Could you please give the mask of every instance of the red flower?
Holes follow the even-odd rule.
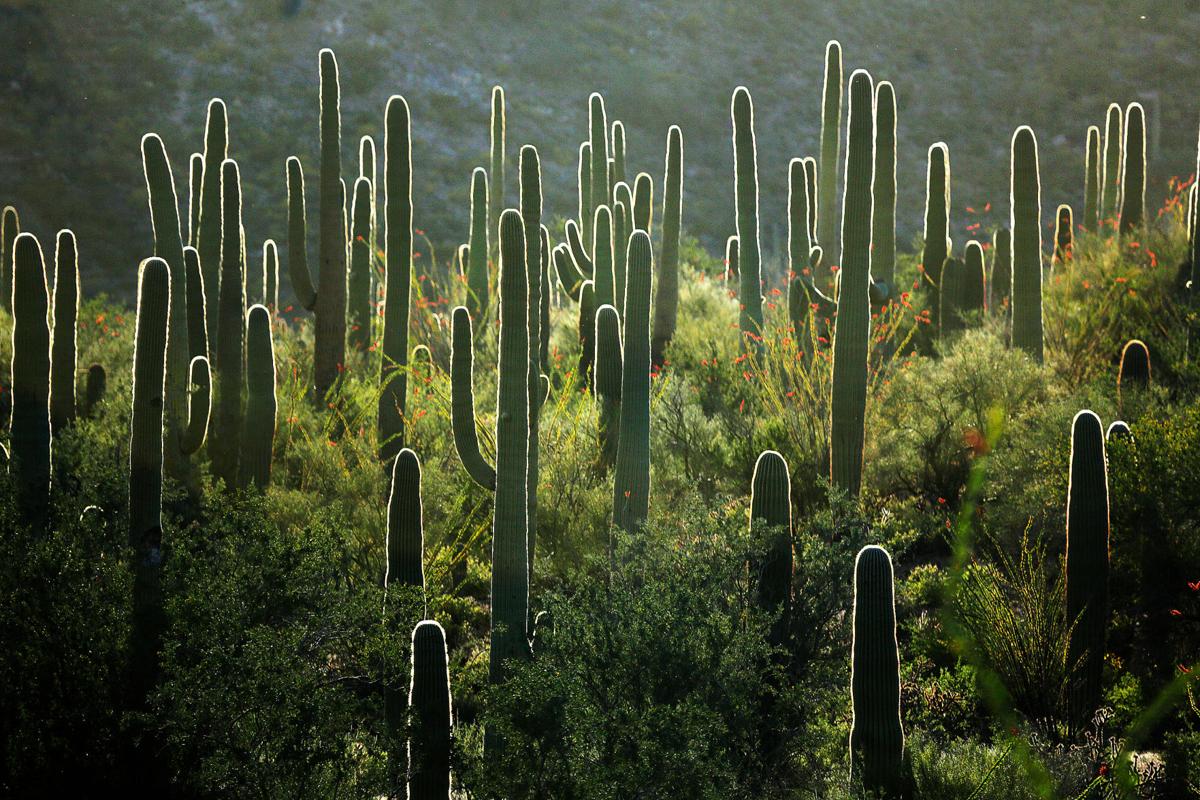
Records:
[[[1170,612],[1171,616],[1181,617],[1184,613],[1178,609],[1171,609]]]
[[[1193,582],[1188,582],[1188,587],[1193,591],[1200,591],[1200,580]]]

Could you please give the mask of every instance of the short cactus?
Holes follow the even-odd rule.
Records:
[[[56,433],[66,428],[76,417],[76,334],[80,292],[75,234],[68,230],[59,231],[56,244],[51,367],[50,413],[52,431]]]
[[[437,622],[424,619],[413,629],[411,647],[412,658],[411,683],[408,699],[414,722],[412,735],[408,743],[408,800],[446,800],[450,795],[451,742],[453,718],[445,632]]]
[[[272,455],[277,410],[275,362],[269,311],[262,305],[253,305],[247,314],[246,347],[246,378],[247,398],[243,423],[239,464],[239,486],[244,489],[252,486],[261,491],[265,491],[270,482]]]
[[[489,282],[488,255],[490,251],[489,232],[488,178],[486,171],[477,167],[472,173],[471,190],[471,199],[468,259],[466,265],[467,299],[467,308],[475,319],[485,319],[488,309],[489,299]]]
[[[1011,231],[1005,226],[996,230],[993,236],[992,261],[989,284],[990,293],[989,308],[1010,318],[1011,314],[1012,254]]]
[[[1151,382],[1151,363],[1148,348],[1142,340],[1132,339],[1126,343],[1122,349],[1119,367],[1117,388],[1119,398],[1122,393],[1147,388]]]
[[[945,143],[939,142],[932,145],[928,150],[927,183],[926,188],[927,194],[924,221],[924,243],[921,266],[925,280],[931,284],[939,279],[944,263],[951,253],[952,244],[949,232],[950,180],[949,153]],[[940,315],[935,321],[935,327],[941,329]]]
[[[971,239],[964,250],[965,269],[960,304],[961,310],[967,313],[984,311],[986,307],[987,287],[985,259],[982,243]]]
[[[966,265],[963,260],[950,256],[944,262],[938,281],[938,317],[940,324],[938,334],[943,340],[963,329],[964,323],[962,316],[964,309],[962,304],[967,280]]]
[[[632,533],[645,523],[648,516],[650,481],[650,363],[649,340],[651,281],[653,262],[650,240],[646,231],[636,230],[630,238],[627,260],[628,268],[623,336],[619,432],[614,472],[613,523]]]
[[[771,645],[782,646],[786,640],[791,597],[792,569],[793,562],[791,532],[792,517],[791,506],[791,487],[788,466],[782,455],[775,451],[768,450],[760,454],[755,466],[752,480],[750,516],[752,525],[757,521],[774,529],[766,559],[756,567],[758,582],[758,605],[768,614],[779,615],[771,633]]]
[[[1060,204],[1056,211],[1055,246],[1052,267],[1064,265],[1071,260],[1073,248],[1073,213],[1070,205]]]
[[[415,587],[424,590],[425,582],[423,563],[424,541],[421,484],[422,472],[419,458],[413,450],[404,447],[393,461],[390,492],[387,509],[386,555],[387,565],[384,584]]]
[[[1011,178],[1010,225],[1012,246],[1011,323],[1011,342],[1013,347],[1024,350],[1040,365],[1043,359],[1041,198],[1036,136],[1028,126],[1022,126],[1014,133],[1011,150]]]
[[[724,273],[724,278],[727,282],[739,276],[739,241],[737,235],[727,237],[724,264],[725,268]]]
[[[611,127],[612,173],[611,183],[614,187],[617,183],[626,181],[626,141],[624,124],[619,120],[613,120]]]

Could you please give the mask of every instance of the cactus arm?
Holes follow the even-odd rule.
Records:
[[[633,229],[642,230],[652,234],[653,195],[653,181],[649,173],[638,173],[635,181],[632,220]]]
[[[287,164],[288,221],[288,240],[289,274],[298,303],[306,310],[314,309],[317,296],[308,265],[304,180],[302,167],[298,157],[288,157]]]
[[[816,218],[819,233],[815,238],[827,247],[835,241],[837,234],[836,202],[837,196],[837,179],[840,162],[841,135],[840,130],[843,99],[843,78],[842,49],[839,42],[832,40],[827,43],[822,98],[822,118],[820,138],[819,189],[817,193],[818,208]]]
[[[1120,209],[1121,181],[1123,166],[1123,112],[1119,104],[1113,103],[1108,106],[1106,114],[1100,209],[1101,223],[1108,222],[1114,226]]]
[[[589,98],[589,118],[591,173],[591,206],[593,210],[603,205],[609,205],[611,201],[611,186],[609,182],[609,157],[608,128],[604,100],[600,94],[592,93]]]
[[[881,81],[876,85],[875,100],[876,128],[873,190],[874,194],[872,224],[872,274],[874,279],[886,283],[890,288],[895,284],[896,221],[896,123],[897,117],[896,98],[893,85],[887,81]]]
[[[496,486],[496,471],[481,454],[476,422],[473,386],[473,341],[472,324],[469,311],[466,307],[460,306],[454,309],[452,316],[451,386],[452,395],[451,417],[455,446],[461,461],[471,478],[485,489],[494,490]]]
[[[226,236],[222,241],[217,341],[215,353],[218,389],[214,435],[209,447],[214,477],[224,481],[227,488],[232,490],[237,484],[238,439],[241,432],[243,411],[242,390],[243,386],[244,314],[245,307],[242,250],[238,237]],[[236,162],[228,159],[222,163],[222,200],[223,230],[232,232],[240,230],[241,208],[240,174]]]
[[[204,272],[204,284],[206,288],[207,328],[214,337],[217,329],[217,321],[222,232],[221,208],[222,200],[221,184],[222,164],[228,155],[228,119],[226,105],[219,99],[215,98],[210,101],[207,110],[199,218],[195,245],[200,257],[200,264]]]
[[[197,355],[190,362],[189,412],[187,425],[180,443],[180,449],[183,454],[190,455],[198,451],[205,441],[211,413],[211,373],[208,359],[202,355]]]
[[[740,344],[743,350],[757,350],[763,324],[758,206],[758,182],[752,100],[746,87],[738,87],[734,93],[731,105],[735,172],[735,191],[736,225],[739,244],[739,318]]]
[[[595,336],[596,307],[594,285],[592,281],[588,280],[581,285],[579,301],[578,332],[580,351],[578,366],[579,387],[585,391],[591,390],[593,363],[596,351]]]
[[[488,183],[489,190],[488,217],[489,222],[488,227],[489,231],[497,230],[500,213],[504,206],[506,155],[505,139],[506,135],[506,117],[505,94],[503,88],[497,85],[492,87],[491,100],[490,139],[490,171]],[[499,242],[492,242],[488,257],[495,258]]]
[[[806,337],[805,323],[809,316],[810,308],[803,280],[809,268],[809,259],[812,246],[808,224],[809,198],[803,159],[793,159],[789,164],[788,193],[788,316],[795,335],[799,337]]]
[[[369,178],[361,177],[355,181],[353,197],[352,230],[350,249],[350,266],[347,280],[348,344],[355,349],[366,350],[371,342],[371,281],[372,261],[371,242],[373,238],[371,218],[371,199],[372,187]]]
[[[682,207],[683,173],[682,167],[683,147],[681,128],[672,125],[668,132],[661,225],[662,235],[658,278],[654,302],[654,316],[652,342],[652,364],[661,368],[665,362],[666,349],[676,330],[679,299],[679,248]]]
[[[471,185],[471,211],[467,270],[468,308],[475,319],[482,319],[486,316],[490,300],[489,285],[488,255],[491,250],[489,239],[488,177],[486,171],[481,168],[477,168],[473,171]]]
[[[77,358],[76,339],[80,291],[76,239],[70,230],[59,231],[56,243],[52,343],[50,410],[52,431],[56,433],[71,423],[76,417],[76,394],[75,390]]]
[[[564,292],[574,301],[579,302],[582,285],[588,278],[578,269],[571,255],[569,246],[561,243],[552,250],[552,259],[558,283]]]
[[[598,463],[606,470],[611,468],[616,460],[619,429],[623,357],[621,335],[621,322],[618,311],[611,305],[602,305],[595,312],[594,318],[595,378],[595,391],[599,406],[598,433],[600,453]]]
[[[594,269],[592,258],[588,253],[587,247],[581,235],[579,225],[573,220],[568,220],[564,227],[570,255],[574,263],[575,270],[587,280],[593,279]],[[589,222],[588,228],[591,229],[594,223]]]
[[[1086,135],[1085,160],[1085,195],[1083,225],[1085,230],[1095,234],[1099,229],[1100,209],[1099,211],[1102,176],[1101,149],[1101,136],[1099,128],[1093,125],[1088,127]]]

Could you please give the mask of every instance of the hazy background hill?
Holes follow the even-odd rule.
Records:
[[[1060,201],[1082,206],[1084,137],[1087,124],[1102,124],[1107,102],[1141,100],[1149,113],[1150,207],[1158,207],[1168,176],[1193,172],[1200,91],[1197,75],[1200,14],[1191,0],[1047,4],[1036,0],[844,2],[603,2],[479,4],[456,0],[419,3],[371,0],[0,0],[0,202],[18,206],[24,226],[49,241],[58,227],[70,226],[79,234],[84,290],[131,294],[138,260],[150,252],[151,238],[138,150],[141,134],[157,130],[167,143],[183,202],[188,155],[201,147],[206,101],[218,95],[230,105],[232,155],[240,162],[245,185],[247,237],[255,255],[264,237],[284,238],[284,158],[298,153],[309,172],[310,210],[315,203],[317,135],[317,52],[326,45],[336,50],[342,75],[344,171],[357,173],[355,149],[360,134],[380,135],[387,96],[403,93],[413,112],[416,225],[432,237],[441,260],[467,235],[469,171],[486,160],[489,89],[496,82],[509,92],[508,151],[512,161],[523,142],[540,147],[549,215],[574,212],[576,147],[586,133],[586,95],[598,89],[628,131],[630,171],[651,171],[659,194],[667,126],[680,123],[685,139],[684,227],[715,251],[733,226],[729,101],[733,88],[744,83],[754,93],[765,248],[783,247],[786,163],[790,157],[817,153],[823,48],[829,37],[843,42],[847,75],[859,66],[895,84],[899,100],[899,223],[903,246],[920,232],[926,148],[941,139],[950,145],[956,250],[976,221],[987,231],[1007,213],[1007,144],[1016,125],[1032,124],[1040,139],[1045,220]]]

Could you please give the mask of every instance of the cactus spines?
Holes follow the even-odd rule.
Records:
[[[589,128],[591,171],[590,179],[591,197],[591,208],[595,209],[602,205],[609,205],[611,201],[611,187],[608,181],[609,176],[608,167],[609,152],[608,143],[608,127],[604,100],[600,94],[593,92],[589,97]]]
[[[264,305],[254,305],[248,310],[246,328],[246,383],[247,393],[239,463],[239,486],[244,489],[252,486],[261,491],[265,491],[270,482],[272,455],[277,413],[275,363],[269,311]]]
[[[841,135],[840,131],[843,97],[843,79],[842,50],[839,41],[831,40],[826,45],[824,79],[822,94],[822,110],[820,160],[818,172],[819,184],[817,195],[817,240],[827,246],[835,240],[837,233],[836,198],[837,194],[837,179],[840,163]]]
[[[648,518],[650,482],[650,306],[653,259],[649,235],[644,231],[633,232],[628,245],[625,311],[623,322],[623,346],[619,430],[614,476],[613,522],[628,532],[635,532]]]
[[[926,281],[933,282],[940,276],[944,262],[950,256],[952,245],[949,229],[950,187],[950,173],[948,149],[945,143],[938,142],[930,146],[928,153],[927,180],[927,195],[924,220],[924,244],[921,269]],[[940,319],[935,321],[935,327],[940,328]]]
[[[1010,220],[1012,263],[1011,306],[1011,341],[1013,347],[1025,350],[1039,365],[1043,360],[1042,282],[1042,248],[1040,183],[1036,136],[1028,126],[1021,126],[1014,133],[1011,149],[1011,167]]]
[[[491,250],[489,239],[489,222],[488,179],[486,171],[477,167],[472,173],[471,186],[471,210],[468,246],[468,260],[466,265],[467,299],[467,307],[474,319],[485,319],[489,302],[489,284],[488,255]]]
[[[194,454],[203,444],[207,434],[211,409],[211,374],[208,359],[202,355],[198,355],[191,359],[189,370],[190,377],[189,396],[188,424],[180,441],[180,450],[185,455]],[[92,375],[89,371],[88,383],[89,403],[91,405]]]
[[[441,625],[432,620],[423,620],[413,629],[411,647],[412,659],[410,687],[408,701],[414,719],[413,732],[408,743],[408,800],[447,800],[450,795],[452,707],[445,633]]]
[[[1012,280],[1012,248],[1011,231],[1005,226],[996,230],[993,236],[993,256],[989,283],[990,291],[990,300],[989,307],[1007,317],[1011,317],[1011,309],[1010,300]]]
[[[1085,230],[1095,234],[1099,229],[1101,184],[1103,180],[1101,154],[1101,135],[1098,126],[1089,126],[1086,133],[1084,210],[1083,225]]]
[[[528,386],[529,344],[527,328],[528,292],[523,225],[519,212],[507,208],[500,217],[500,316],[497,417],[495,434],[496,450],[496,487],[493,528],[491,598],[491,638],[489,678],[492,683],[502,682],[507,672],[505,661],[527,658],[529,651],[527,634],[529,577],[528,568],[527,470],[528,442]]]
[[[739,272],[739,243],[737,235],[727,237],[724,263],[725,267],[724,278],[728,281],[738,276]]]
[[[619,120],[613,120],[611,127],[612,171],[611,183],[614,187],[618,183],[626,181],[626,140],[624,124]]]
[[[387,567],[385,575],[385,586],[399,585],[417,587],[423,591],[425,584],[423,561],[424,542],[421,485],[422,470],[417,454],[409,448],[403,448],[392,464],[391,485],[387,509],[387,524],[386,543]]]
[[[1127,234],[1143,224],[1145,219],[1146,149],[1146,135],[1144,109],[1139,102],[1130,103],[1125,112],[1125,130],[1123,140],[1123,165],[1121,183],[1121,202],[1119,218],[1119,230],[1122,235]]]
[[[221,249],[219,306],[216,353],[216,363],[218,390],[214,435],[209,448],[214,476],[224,481],[227,488],[232,489],[237,485],[237,444],[242,425],[243,402],[242,397],[243,375],[244,317],[245,301],[241,242],[236,233],[240,229],[241,203],[240,177],[237,163],[227,158],[221,165],[222,211],[224,236]]]
[[[871,76],[865,70],[856,70],[851,76],[849,88],[848,137],[843,205],[841,270],[834,343],[831,409],[831,476],[834,486],[856,498],[861,486],[867,380],[868,341],[870,330],[870,289],[873,149],[873,90]]]
[[[790,477],[787,463],[780,453],[769,450],[760,454],[755,465],[752,480],[750,517],[752,525],[757,520],[775,530],[771,536],[769,550],[764,561],[757,566],[758,578],[758,604],[767,613],[780,615],[772,627],[770,642],[775,646],[781,646],[786,639],[788,612],[790,607],[793,559],[791,535],[792,516],[790,494]]]
[[[1071,260],[1073,242],[1073,213],[1071,207],[1065,204],[1060,204],[1056,210],[1055,247],[1052,263],[1052,268],[1054,264],[1062,265]]]
[[[80,295],[76,240],[71,230],[59,231],[56,243],[51,368],[50,414],[52,431],[56,433],[71,423],[76,417],[76,327]]]
[[[1077,729],[1086,725],[1101,702],[1101,686],[1108,621],[1109,528],[1109,507],[1104,432],[1100,419],[1092,411],[1084,410],[1075,415],[1072,425],[1070,470],[1067,505],[1066,584],[1067,624],[1073,624],[1068,649],[1068,664],[1074,667],[1074,680],[1070,688],[1071,723]]]
[[[852,774],[860,775],[865,788],[885,793],[896,790],[903,759],[904,735],[900,712],[899,654],[896,633],[893,566],[889,554],[881,547],[870,545],[860,550],[855,563],[854,583],[851,694],[853,717],[850,739]]]
[[[585,391],[589,390],[591,386],[593,363],[596,350],[595,332],[596,316],[597,312],[595,298],[594,283],[589,280],[584,282],[580,290],[579,303],[578,332],[580,348],[580,353],[578,365],[578,386]]]
[[[877,84],[875,92],[875,153],[873,190],[872,245],[872,273],[874,280],[885,282],[890,289],[894,287],[896,240],[895,224],[896,204],[896,127],[897,113],[895,90],[889,81],[882,81]]]
[[[198,251],[192,246],[184,248],[184,265],[187,296],[186,308],[189,357],[203,356],[207,359],[209,355],[209,343],[207,326],[205,286]]]
[[[606,471],[616,462],[619,433],[623,363],[620,316],[614,306],[606,304],[596,309],[594,321],[595,363],[595,392],[599,405],[598,433],[600,452],[598,462]]]
[[[371,310],[372,234],[371,184],[369,179],[360,176],[355,182],[353,196],[349,275],[347,281],[348,344],[356,350],[365,350],[371,345]]]
[[[189,189],[188,206],[188,232],[186,244],[196,248],[199,229],[200,207],[203,182],[204,164],[204,157],[202,153],[192,153],[189,162],[189,174],[188,185]]]
[[[228,121],[226,107],[222,100],[215,98],[208,103],[205,131],[204,165],[200,204],[199,229],[195,245],[200,257],[206,290],[207,328],[213,336],[217,329],[217,318],[222,232],[221,208],[222,202],[221,178],[222,164],[228,156]]]
[[[1122,390],[1139,389],[1146,389],[1151,383],[1151,363],[1148,348],[1142,340],[1132,339],[1125,344],[1121,353],[1118,377],[1118,395]]]
[[[496,470],[487,462],[481,453],[476,423],[473,387],[473,338],[470,312],[466,307],[460,306],[454,309],[452,316],[452,349],[451,353],[452,427],[456,449],[463,464],[471,478],[486,489],[496,489]]]
[[[739,323],[742,347],[747,348],[748,340],[756,342],[760,336],[763,321],[761,287],[761,277],[758,206],[758,182],[752,101],[748,89],[739,86],[734,92],[731,107],[734,152],[736,224],[739,247],[740,306]]]
[[[654,315],[651,348],[652,363],[660,369],[665,362],[665,351],[675,332],[677,320],[679,297],[679,251],[682,204],[683,174],[682,166],[683,146],[681,129],[674,125],[668,130],[661,225],[662,233],[659,267],[654,302]]]
[[[595,209],[592,204],[591,191],[591,146],[590,141],[585,141],[580,144],[578,164],[578,225],[582,230],[584,250],[592,248],[592,224]]]
[[[15,483],[20,493],[23,517],[34,522],[42,518],[49,498],[51,463],[50,382],[51,374],[51,334],[47,319],[49,303],[44,260],[40,244],[31,233],[19,233],[13,243],[12,334],[10,460]]]
[[[970,240],[967,245],[964,252],[965,267],[960,306],[963,312],[973,312],[985,310],[986,304],[987,288],[985,258],[982,244],[975,240]]]
[[[489,194],[488,210],[489,216],[489,230],[498,230],[498,223],[504,200],[506,160],[506,122],[505,91],[500,85],[494,85],[491,91],[491,110],[489,131],[490,172],[488,184]],[[494,241],[489,252],[493,258],[496,254],[498,243]],[[407,104],[404,112],[407,117]]]
[[[1117,103],[1111,103],[1108,108],[1106,114],[1100,210],[1101,222],[1110,222],[1115,229],[1120,207],[1121,185],[1121,177],[1123,169],[1123,130],[1124,126],[1122,109]]]
[[[84,414],[89,417],[94,416],[99,405],[104,401],[107,387],[107,375],[103,366],[97,363],[89,366],[85,386],[85,399]]]
[[[13,264],[15,240],[20,231],[19,214],[13,206],[5,206],[0,217],[0,306],[11,311],[11,297],[13,282]]]
[[[653,185],[653,180],[649,174],[644,172],[637,175],[633,192],[633,209],[631,223],[632,229],[642,230],[648,233],[652,233]]]
[[[411,141],[411,122],[408,104],[402,96],[394,95],[388,101],[385,113],[384,213],[386,224],[384,305],[385,309],[381,367],[378,430],[381,460],[387,464],[403,446],[407,380],[408,336],[413,258],[413,221]],[[501,126],[503,131],[503,96],[500,92]],[[504,166],[501,147],[500,170]]]

